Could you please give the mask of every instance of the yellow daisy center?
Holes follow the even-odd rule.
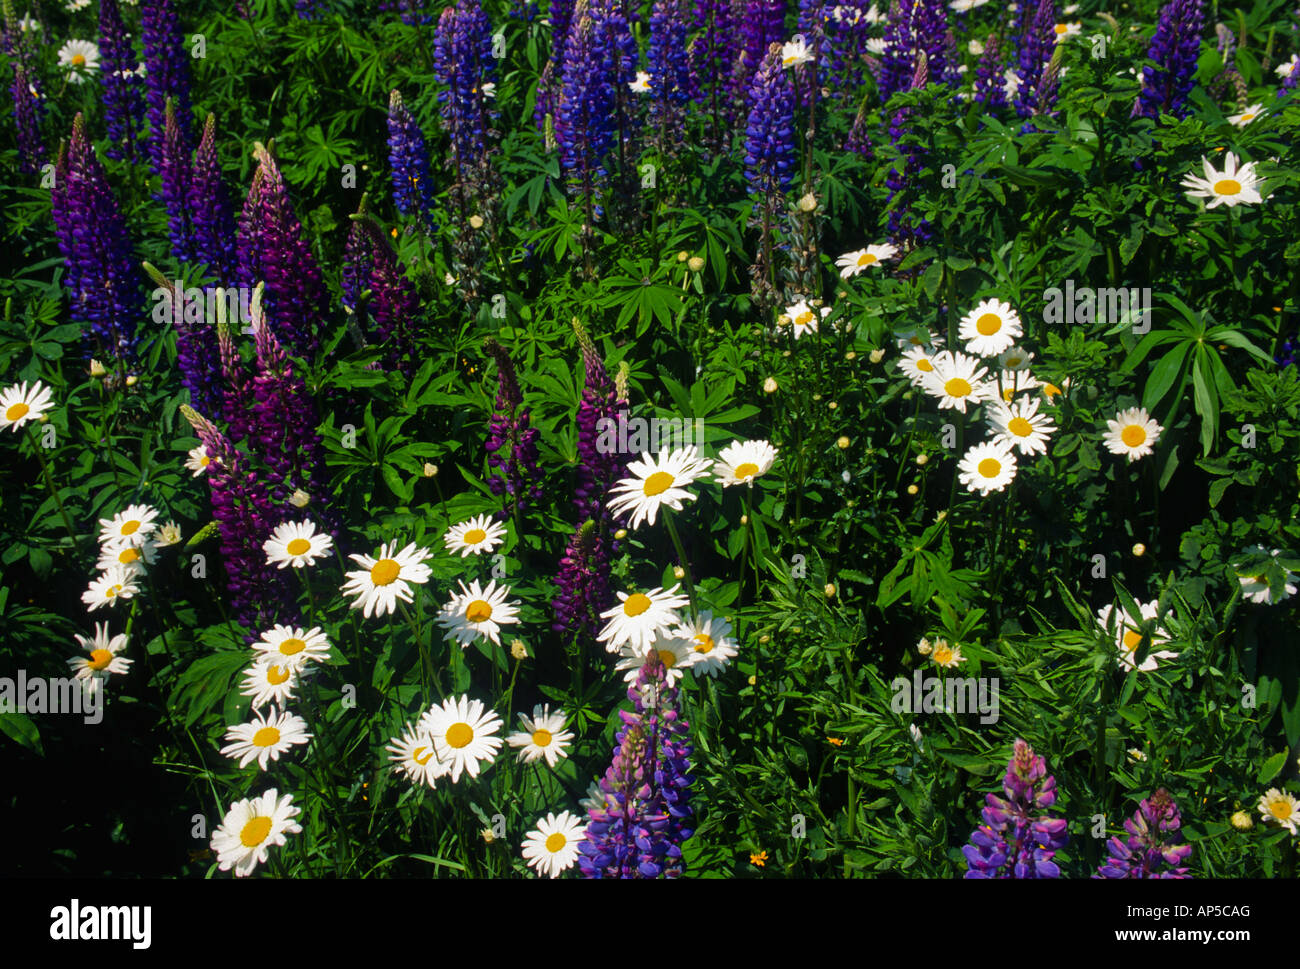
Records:
[[[29,404],[19,401],[6,409],[5,416],[6,420],[14,422],[22,418],[28,414],[30,410]]]
[[[387,586],[397,580],[401,570],[400,564],[392,559],[380,559],[371,569],[370,574],[372,582],[375,586]]]
[[[733,473],[735,478],[739,479],[743,479],[755,476],[759,473],[759,467],[754,462],[746,462],[736,466]]]
[[[656,496],[661,494],[673,485],[675,479],[671,473],[664,471],[656,471],[645,480],[643,487],[643,491],[646,496]]]
[[[967,396],[972,392],[972,388],[969,382],[962,378],[951,378],[945,382],[944,387],[945,393],[951,397],[958,398]]]
[[[122,535],[128,536],[134,534],[141,526],[141,521],[133,519],[124,523],[121,527],[120,531]]]
[[[567,840],[564,834],[559,832],[555,832],[548,836],[545,843],[546,850],[551,853],[556,853],[563,849],[567,844]]]
[[[996,334],[1002,328],[1002,319],[997,313],[983,313],[976,321],[975,327],[978,333],[985,336]]]
[[[1242,189],[1241,185],[1237,180],[1224,178],[1214,183],[1213,190],[1217,195],[1224,196],[1234,196],[1240,193]]]
[[[295,538],[288,543],[286,547],[287,553],[291,556],[299,556],[310,550],[311,544],[307,539],[301,538]]]
[[[1292,807],[1289,801],[1279,799],[1271,802],[1268,808],[1271,815],[1278,820],[1287,820],[1292,814]]]
[[[1045,395],[1049,397],[1059,395],[1063,392],[1052,383],[1049,382],[1044,384],[1043,389]]]
[[[1057,35],[1065,35],[1068,31],[1068,26],[1065,24],[1054,24],[1054,30]]]
[[[426,765],[432,757],[434,752],[432,748],[422,746],[416,748],[411,755],[413,761],[422,766]]]
[[[794,318],[795,324],[799,326],[807,326],[814,320],[814,314],[810,311],[804,311]]]
[[[208,455],[204,455],[199,458],[198,462],[201,467],[206,467],[211,463],[211,459]]]
[[[926,358],[922,357],[917,360],[916,365],[917,370],[924,372],[933,372],[934,368],[930,361]]]
[[[997,460],[993,458],[985,458],[979,462],[977,468],[978,472],[982,477],[989,478],[994,478],[1001,472],[1001,463]]]
[[[709,635],[705,633],[699,633],[694,636],[694,640],[696,644],[694,652],[705,654],[710,652],[714,649],[715,643],[714,639]]]
[[[491,605],[484,600],[479,599],[471,602],[466,609],[466,618],[469,622],[476,623],[481,623],[491,618],[493,610]]]
[[[1125,445],[1131,448],[1135,448],[1145,443],[1147,436],[1145,429],[1139,425],[1128,425],[1121,430],[1121,439]]]
[[[945,645],[935,645],[932,656],[937,664],[944,665],[951,661],[953,654],[953,650],[949,647]]]
[[[641,593],[634,593],[627,598],[624,603],[624,612],[627,617],[635,617],[641,615],[649,609],[652,603],[649,597]]]
[[[88,664],[90,669],[98,671],[105,669],[111,662],[113,658],[113,654],[104,649],[96,649],[91,652]]]
[[[84,55],[78,53],[72,55],[71,60],[72,65],[80,67],[85,65],[86,59]]]
[[[1140,633],[1131,629],[1125,629],[1122,642],[1126,652],[1134,652],[1137,648],[1141,641],[1142,637]]]
[[[470,545],[475,545],[484,541],[487,537],[486,533],[483,529],[475,528],[464,533],[463,538],[464,543]]]
[[[266,839],[270,832],[272,824],[272,818],[264,816],[255,817],[245,824],[240,835],[241,843],[246,847],[252,848],[258,846]]]
[[[274,666],[269,666],[267,673],[267,682],[272,685],[278,685],[287,681],[290,676],[290,671],[288,667]]]
[[[1253,113],[1246,113],[1240,116],[1240,121],[1243,123],[1247,123],[1252,120],[1256,115]]]
[[[1015,391],[1015,387],[1009,387],[1004,389],[1002,394],[1004,401],[1009,402],[1014,398]]]
[[[118,555],[118,563],[125,565],[130,564],[140,559],[140,555],[133,547],[129,547],[122,550]]]
[[[1033,431],[1033,426],[1030,421],[1022,417],[1017,416],[1007,423],[1008,430],[1013,434],[1019,437],[1028,437],[1032,435]]]
[[[304,640],[292,637],[282,641],[279,647],[279,651],[286,656],[294,655],[305,649],[306,645]]]
[[[676,661],[676,656],[671,650],[659,650],[658,653],[659,657],[665,668],[672,668]]]
[[[540,747],[545,747],[551,744],[553,736],[551,732],[547,730],[539,728],[533,732],[531,738],[534,745]]]
[[[254,735],[252,739],[253,745],[260,747],[268,747],[273,746],[279,742],[281,734],[278,728],[267,726],[259,729]]]
[[[122,589],[122,584],[115,584],[107,588],[105,593],[106,598],[113,599]]]
[[[454,749],[461,749],[469,745],[474,737],[474,732],[470,725],[464,722],[458,722],[451,725],[445,733],[445,742]]]
[[[878,257],[872,253],[866,252],[858,257],[857,264],[860,267],[864,267],[873,264],[878,261]]]

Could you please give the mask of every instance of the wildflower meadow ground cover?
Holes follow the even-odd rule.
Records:
[[[1,0],[7,98],[0,125],[5,271],[0,279],[0,736],[7,874],[203,878],[1293,878],[1300,827],[1300,369],[1295,366],[1300,315],[1300,9],[1293,0],[990,1],[986,0],[455,0]]]

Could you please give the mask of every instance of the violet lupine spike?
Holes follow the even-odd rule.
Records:
[[[968,865],[965,878],[1058,878],[1061,870],[1052,858],[1068,841],[1067,820],[1048,816],[1045,811],[1056,802],[1055,778],[1047,774],[1045,762],[1023,739],[1017,739],[1003,781],[1003,796],[991,793],[986,795],[986,805],[981,812],[984,823],[978,826],[963,849]]]
[[[665,151],[683,141],[682,128],[686,107],[696,96],[695,78],[690,68],[690,61],[687,51],[687,0],[655,0],[649,21],[650,39],[647,55],[647,64],[651,79],[651,105],[649,121],[655,137]]]
[[[111,146],[106,152],[110,158],[134,161],[143,147],[140,143],[145,118],[144,99],[144,79],[137,72],[138,60],[130,37],[122,20],[117,0],[100,0],[99,41],[101,77],[106,127]]]
[[[216,327],[220,368],[223,382],[221,412],[228,425],[230,438],[237,443],[248,438],[252,428],[250,416],[253,402],[252,377],[244,363],[234,339],[231,319],[218,319]]]
[[[753,78],[749,101],[751,108],[746,126],[745,162],[749,194],[765,199],[779,196],[792,182],[795,159],[794,92],[790,76],[783,68],[780,43],[772,43]]]
[[[146,267],[161,287],[154,295],[167,297],[156,305],[153,315],[154,323],[164,323],[163,314],[160,310],[170,306],[172,326],[177,338],[177,361],[182,384],[190,393],[191,406],[203,413],[223,413],[224,394],[217,329],[213,321],[207,319],[205,300],[186,300],[181,292],[146,263]],[[218,289],[219,307],[225,308],[225,292]]]
[[[922,167],[922,148],[910,142],[910,109],[900,109],[891,116],[889,131],[892,143],[898,150],[903,160],[902,169],[896,164],[891,168],[886,180],[890,202],[914,183]],[[930,239],[932,234],[929,222],[911,212],[910,200],[904,195],[904,202],[890,211],[888,221],[889,234],[895,245],[906,250],[922,245]],[[912,89],[922,89],[928,81],[927,57],[923,51],[918,54],[911,84]]]
[[[609,609],[616,598],[609,586],[610,555],[608,545],[596,521],[588,519],[574,532],[567,545],[554,580],[557,591],[552,601],[553,620],[551,629],[567,637],[580,636],[589,644],[594,644],[603,622],[599,614]]]
[[[617,448],[608,446],[608,437],[617,432],[617,425],[627,420],[627,402],[618,400],[618,395],[599,354],[582,324],[575,318],[573,323],[583,358],[585,378],[584,388],[577,415],[578,447],[579,462],[576,475],[574,498],[579,522],[590,519],[602,524],[602,533],[609,532],[613,519],[607,508],[607,498],[610,490],[626,473],[628,459]]]
[[[82,324],[103,355],[116,360],[130,361],[137,343],[136,322],[145,315],[145,297],[137,261],[124,218],[86,134],[83,116],[79,112],[74,119],[71,137],[65,153],[59,159],[52,196],[52,211],[59,247],[69,269],[64,281],[70,295],[71,318]]]
[[[1133,109],[1133,115],[1157,119],[1162,113],[1181,118],[1187,114],[1187,100],[1194,83],[1201,37],[1205,24],[1204,0],[1172,0],[1161,8],[1156,30],[1146,56],[1157,64],[1143,66],[1143,85]]]
[[[158,198],[167,210],[172,253],[179,262],[189,262],[193,259],[192,232],[190,217],[189,194],[192,177],[190,153],[179,126],[173,99],[169,98],[165,110],[165,128],[160,172],[161,188]]]
[[[523,403],[514,366],[505,348],[491,338],[484,340],[484,350],[495,359],[498,370],[498,391],[485,447],[492,472],[487,482],[494,494],[509,497],[498,515],[504,521],[539,497],[541,492],[537,450],[538,429],[530,427],[530,411]]]
[[[154,174],[162,174],[166,120],[166,105],[168,98],[176,98],[176,118],[187,158],[192,149],[191,80],[189,66],[189,55],[177,17],[169,0],[141,0],[141,26],[145,68],[145,83],[150,129],[148,147]]]
[[[594,204],[596,193],[606,174],[604,159],[615,143],[614,117],[615,105],[612,86],[602,69],[600,56],[601,42],[595,19],[588,13],[586,0],[578,0],[566,48],[568,55],[564,66],[554,123],[560,163],[571,193],[583,200]]]
[[[373,318],[378,339],[388,345],[387,365],[390,370],[399,370],[410,380],[418,368],[419,363],[415,335],[418,331],[421,311],[419,298],[406,276],[406,269],[378,228],[371,222],[371,229],[374,239],[368,284],[371,292],[369,310]]]
[[[997,110],[1006,106],[1006,86],[1001,64],[1000,38],[994,33],[989,35],[985,42],[985,48],[977,67],[974,88],[974,99],[991,111]]]
[[[262,314],[255,312],[253,324],[258,372],[252,382],[252,411],[250,440],[269,470],[268,483],[278,501],[285,501],[296,490],[317,494],[321,493],[320,475],[323,464],[322,442],[316,431],[317,424],[314,403],[306,384],[294,372],[292,361],[288,358]]]
[[[692,86],[697,93],[700,106],[710,117],[710,137],[716,142],[710,146],[716,150],[726,138],[732,124],[734,102],[731,75],[739,50],[739,34],[733,12],[731,0],[695,0],[693,27],[696,35],[691,44],[690,68],[692,75]]]
[[[238,273],[240,285],[253,289],[260,282],[265,282],[264,308],[278,339],[295,354],[311,359],[319,349],[319,324],[329,313],[328,297],[320,268],[305,238],[301,224],[294,213],[282,175],[269,152],[260,144],[255,146],[258,163],[238,224]]]
[[[389,134],[388,143],[394,201],[400,213],[415,218],[418,224],[428,231],[432,231],[433,189],[428,153],[423,133],[398,91],[394,90],[390,93],[388,124]]]
[[[457,178],[462,181],[470,181],[486,162],[489,149],[487,136],[491,120],[483,85],[495,82],[495,60],[492,55],[492,24],[477,0],[459,0],[455,4],[444,9],[434,34],[434,73],[442,87],[437,96],[444,129],[449,136]]]
[[[358,211],[353,217],[344,251],[343,265],[341,275],[341,301],[344,307],[356,317],[358,325],[363,329],[365,321],[368,317],[368,310],[363,301],[363,295],[369,287],[370,274],[374,263],[377,234],[372,228],[366,209],[366,198],[364,195]]]
[[[18,58],[13,58],[12,65],[14,76],[10,89],[14,104],[14,114],[19,152],[19,168],[24,174],[34,175],[39,173],[47,157],[47,151],[41,135],[40,123],[45,111],[32,77]]]
[[[785,41],[784,21],[785,5],[784,0],[742,0],[739,22],[740,49],[745,55],[745,63],[753,66],[748,76],[735,79],[740,86],[737,93],[742,95],[749,91],[753,72],[764,59],[773,42],[779,45]]]
[[[565,47],[574,15],[575,0],[551,0],[549,7],[549,19],[551,30],[551,54],[550,61],[555,64],[558,69],[562,69],[566,58]]]
[[[188,194],[188,205],[192,228],[192,257],[208,265],[209,275],[225,286],[234,286],[238,276],[237,228],[231,198],[223,180],[215,142],[215,117],[208,114],[194,160]]]
[[[689,728],[677,709],[678,690],[666,684],[666,671],[658,653],[652,650],[627,695],[634,705],[634,711],[618,711],[624,724],[617,734],[613,762],[598,784],[604,795],[604,807],[592,809],[578,861],[583,876],[590,878],[676,878],[685,871],[680,846],[694,834],[690,824],[689,788],[694,779],[689,775]]]
[[[940,0],[895,0],[888,16],[884,37],[888,45],[881,57],[881,67],[877,83],[881,102],[885,104],[895,92],[910,89],[920,53],[925,53],[929,79],[938,83],[952,84],[956,75],[956,54],[951,48],[951,36],[948,30],[945,4]]]
[[[1018,77],[1020,82],[1017,91],[1015,104],[1018,116],[1027,118],[1041,111],[1043,106],[1039,100],[1039,89],[1057,41],[1054,27],[1057,19],[1055,0],[1040,0],[1021,39],[1018,60]]]
[[[1110,857],[1100,866],[1094,878],[1117,879],[1186,879],[1191,877],[1184,863],[1192,852],[1192,845],[1178,843],[1181,818],[1175,801],[1164,788],[1159,788],[1148,799],[1143,800],[1131,819],[1125,820],[1126,840],[1116,836],[1109,839],[1107,846]]]

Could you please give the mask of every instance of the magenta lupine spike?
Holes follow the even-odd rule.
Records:
[[[188,195],[188,205],[192,228],[193,259],[207,264],[210,275],[226,286],[235,286],[238,273],[237,230],[231,198],[223,181],[215,143],[215,117],[210,113],[206,119],[202,136],[194,158]]]
[[[222,414],[228,425],[230,438],[236,443],[248,437],[251,427],[249,415],[253,399],[252,388],[252,379],[235,344],[229,320],[217,326],[218,350],[224,386],[222,401]]]
[[[179,262],[188,262],[193,258],[189,198],[192,176],[189,146],[179,127],[175,102],[169,97],[165,111],[165,127],[160,165],[161,189],[158,198],[164,203],[168,216],[172,253]]]
[[[1053,857],[1068,842],[1067,820],[1045,814],[1056,801],[1055,779],[1047,774],[1045,762],[1023,739],[1017,739],[1003,781],[1003,795],[986,794],[986,805],[982,810],[983,823],[972,833],[969,844],[962,849],[969,865],[965,878],[1057,878],[1061,872]]]
[[[597,349],[581,323],[575,318],[573,323],[584,362],[585,382],[577,417],[579,463],[576,474],[574,501],[580,522],[590,519],[602,525],[602,531],[608,531],[613,519],[607,509],[607,497],[612,486],[625,475],[629,456],[621,454],[615,447],[602,446],[602,438],[607,441],[617,431],[619,422],[627,420],[627,404],[617,399],[617,393]]]
[[[499,387],[487,442],[488,463],[492,470],[487,482],[495,495],[506,496],[505,506],[497,515],[504,520],[539,497],[541,492],[537,450],[538,429],[530,427],[530,411],[523,403],[514,366],[506,349],[489,337],[484,343],[484,348],[497,362]]]
[[[309,494],[322,492],[319,480],[323,459],[313,399],[303,380],[294,373],[293,365],[263,317],[253,321],[258,372],[252,383],[253,411],[250,438],[268,469],[268,481],[277,499],[286,500],[296,490],[301,489]]]
[[[1109,839],[1107,846],[1110,857],[1100,866],[1094,878],[1119,879],[1185,879],[1191,877],[1184,863],[1192,852],[1192,845],[1178,843],[1181,820],[1177,805],[1166,789],[1160,787],[1148,799],[1143,800],[1131,819],[1125,820],[1126,840],[1116,836]]]
[[[576,530],[567,545],[554,581],[557,591],[552,601],[553,619],[552,630],[567,637],[582,636],[588,644],[594,644],[602,622],[600,613],[610,608],[615,597],[609,587],[610,558],[607,540],[594,520],[588,520]]]

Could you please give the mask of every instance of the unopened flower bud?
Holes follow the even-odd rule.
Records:
[[[764,382],[763,387],[764,392],[770,394],[774,393],[778,390],[778,385],[775,379],[769,376]]]
[[[310,500],[310,496],[306,492],[301,489],[296,489],[290,498],[290,502],[296,507],[301,508],[306,507]]]
[[[683,262],[689,260],[689,253],[683,250],[678,252],[677,257],[677,262]]]
[[[103,377],[107,373],[106,369],[102,363],[95,359],[91,359],[89,367],[90,376],[97,378]]]
[[[907,493],[910,495],[916,495],[919,490],[917,484],[912,484],[907,487]]]
[[[679,580],[684,579],[686,573],[684,568],[680,566],[675,566],[673,570],[674,577]]]
[[[1132,554],[1137,557],[1140,557],[1144,555],[1146,551],[1146,546],[1142,543],[1136,543],[1132,548]]]
[[[621,540],[627,537],[627,530],[620,527],[614,534],[614,538],[617,540]]]
[[[429,478],[435,477],[438,472],[438,467],[436,464],[425,462],[422,471],[424,477]]]
[[[876,364],[880,363],[883,359],[885,355],[885,352],[883,348],[878,348],[872,351],[869,358],[871,363]]]
[[[842,450],[850,448],[851,443],[849,437],[845,436],[840,436],[836,443],[838,448]]]
[[[523,640],[516,638],[510,643],[510,649],[512,657],[517,660],[522,660],[528,657],[527,650]]]
[[[697,256],[689,258],[688,263],[688,268],[694,272],[701,272],[705,265],[704,258]]]
[[[770,635],[765,634],[759,637],[759,645],[765,645],[769,643],[771,639]]]
[[[923,453],[918,455],[915,460],[915,463],[919,466],[923,467],[927,464],[929,459],[927,455]]]
[[[1231,823],[1234,828],[1241,831],[1245,831],[1250,830],[1255,825],[1252,817],[1246,810],[1237,810],[1231,817]]]
[[[830,599],[834,598],[837,590],[835,584],[831,583],[827,583],[822,590],[825,598]]]
[[[813,193],[808,193],[799,199],[798,204],[800,211],[807,213],[813,212],[817,207],[818,203]]]
[[[126,386],[130,387],[135,386],[138,382],[138,377],[135,375],[127,375],[125,382]]]
[[[845,360],[850,361],[856,359],[856,351],[850,350],[845,353]]]

